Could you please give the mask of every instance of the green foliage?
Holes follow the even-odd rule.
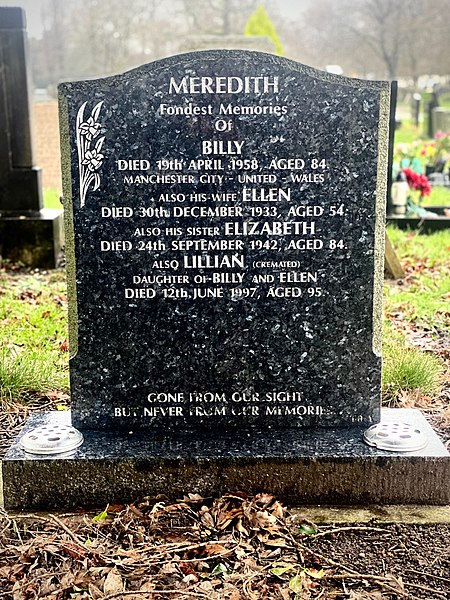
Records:
[[[450,230],[443,230],[427,235],[423,235],[416,231],[412,232],[401,230],[391,226],[387,230],[389,238],[396,250],[399,260],[407,271],[411,273],[402,285],[390,284],[385,286],[385,311],[387,315],[394,314],[400,315],[403,320],[408,321],[417,326],[433,331],[437,329],[450,330],[449,312],[450,284]]]
[[[0,402],[15,400],[28,400],[33,394],[47,392],[53,389],[60,389],[66,385],[65,377],[55,366],[52,360],[52,357],[45,353],[39,355],[33,352],[25,352],[17,355],[8,348],[2,348],[0,352]]]
[[[217,575],[224,574],[228,573],[228,569],[227,566],[222,563],[219,563],[219,564],[215,566],[211,574],[212,575]]]
[[[299,528],[299,533],[305,535],[312,536],[317,535],[318,531],[314,524],[306,522],[303,522]]]
[[[92,518],[92,521],[95,522],[102,522],[108,519],[108,513],[109,503],[104,510]]]
[[[294,568],[292,565],[288,565],[290,566],[275,567],[271,569],[271,573],[279,577]]]
[[[275,53],[281,57],[283,54],[283,47],[273,24],[264,6],[263,5],[259,5],[255,12],[250,16],[244,30],[244,36],[266,36],[274,42],[275,49]]]
[[[431,395],[438,392],[441,384],[440,379],[443,370],[443,366],[437,357],[413,347],[405,347],[404,341],[399,336],[397,340],[391,339],[384,344],[383,353],[383,360],[382,383],[384,400],[389,401],[396,398],[401,391],[416,391],[426,395]]]
[[[36,393],[43,393],[55,389],[68,389],[67,350],[67,325],[65,284],[63,271],[54,271],[51,275],[31,274],[24,275],[0,273],[0,400],[26,400]]]
[[[60,209],[64,208],[63,207],[60,198],[60,192],[56,190],[50,189],[44,189],[44,208]]]
[[[309,583],[305,586],[305,584],[309,578],[314,579],[322,579],[325,574],[324,570],[309,569],[297,564],[293,564],[291,565],[284,565],[272,568],[270,572],[274,575],[281,578],[282,575],[291,571],[295,571],[294,576],[290,578],[288,586],[295,594],[295,599],[300,600],[301,596],[299,595],[306,586],[309,587]]]
[[[289,584],[289,589],[291,589],[294,593],[298,594],[302,591],[303,587],[303,579],[302,577],[303,573],[297,573],[294,577],[290,579]]]

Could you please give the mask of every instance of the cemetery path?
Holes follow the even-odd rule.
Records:
[[[16,599],[60,600],[72,598],[115,600],[208,598],[212,600],[308,599],[395,600],[443,600],[450,596],[450,525],[413,525],[372,522],[364,524],[347,524],[317,526],[303,517],[300,508],[292,515],[270,493],[247,498],[243,493],[235,493],[214,500],[193,495],[172,503],[166,497],[148,498],[129,506],[110,506],[102,513],[44,514],[0,514],[0,597]]]

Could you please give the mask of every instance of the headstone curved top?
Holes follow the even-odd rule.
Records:
[[[157,61],[117,76],[96,80],[62,84],[59,89],[70,298],[71,379],[74,426],[87,429],[150,429],[253,428],[366,425],[379,420],[381,298],[390,83],[351,79],[319,71],[283,58],[257,52],[213,50],[186,54]]]

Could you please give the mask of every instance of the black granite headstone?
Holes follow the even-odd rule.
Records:
[[[32,137],[30,91],[28,69],[28,56],[25,13],[20,7],[0,7],[0,257],[21,261],[30,266],[54,267],[63,243],[62,210],[43,208],[41,170],[34,164]]]
[[[210,51],[171,57],[111,78],[60,85],[60,103],[69,267],[72,421],[80,429],[213,429],[367,425],[379,421],[381,358],[381,295],[390,85],[386,82],[361,81],[329,74],[267,54],[236,51]]]
[[[293,504],[449,503],[450,456],[421,414],[412,409],[382,409],[382,423],[406,423],[429,440],[424,450],[386,451],[363,442],[366,426],[379,419],[381,295],[390,89],[388,83],[359,81],[322,73],[284,59],[252,52],[210,51],[170,58],[110,79],[62,85],[60,91],[62,136],[67,221],[72,395],[73,411],[33,414],[1,463],[5,508],[67,508],[81,504],[126,503],[148,494],[178,497],[191,492],[207,496],[242,490],[249,494],[268,491]],[[72,451],[48,455],[35,453],[68,449],[78,437],[69,422],[83,430],[84,443]]]

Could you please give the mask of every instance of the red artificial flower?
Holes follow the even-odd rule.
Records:
[[[407,179],[408,184],[411,189],[419,191],[421,197],[429,196],[431,192],[431,187],[427,177],[425,175],[416,173],[416,172],[408,168],[401,169],[405,175]]]

